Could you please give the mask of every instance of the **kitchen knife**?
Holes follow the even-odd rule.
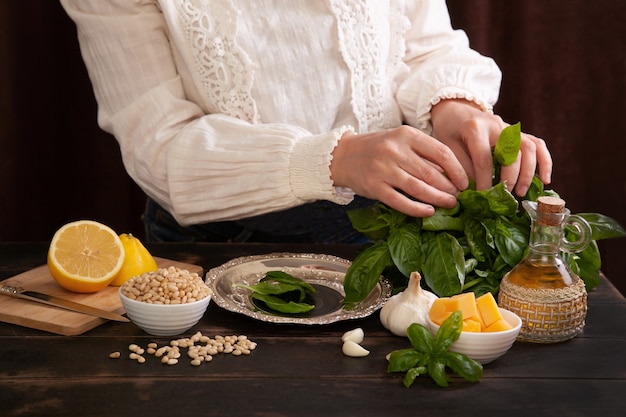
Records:
[[[129,322],[130,320],[125,317],[114,313],[89,306],[54,296],[32,291],[28,291],[20,287],[6,285],[0,286],[0,294],[7,295],[16,298],[33,301],[61,308],[110,320],[122,322]]]

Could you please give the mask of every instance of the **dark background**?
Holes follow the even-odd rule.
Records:
[[[626,12],[626,2],[611,0],[471,0],[448,0],[454,26],[466,30],[475,49],[494,58],[504,72],[503,86],[496,112],[510,123],[521,121],[523,130],[546,139],[555,163],[552,188],[564,198],[573,213],[594,212],[609,215],[626,227],[626,148],[624,144],[626,129],[626,34],[623,22]],[[97,127],[96,107],[88,77],[80,56],[74,26],[56,0],[1,0],[0,9],[0,241],[47,241],[61,225],[77,219],[90,218],[107,224],[120,233],[130,232],[142,238],[143,230],[140,217],[146,197],[124,171],[116,141]],[[626,238],[600,241],[604,273],[626,294]]]

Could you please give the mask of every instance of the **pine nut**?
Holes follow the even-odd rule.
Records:
[[[148,272],[132,278],[122,286],[122,293],[130,298],[144,302],[158,304],[180,304],[192,302],[205,298],[211,294],[211,290],[197,273],[174,267],[170,267],[166,269],[162,268],[152,272]]]
[[[192,366],[199,366],[204,362],[209,362],[213,360],[213,357],[219,353],[231,354],[235,356],[248,355],[256,348],[257,344],[244,335],[233,335],[223,336],[219,335],[212,338],[204,335],[200,332],[196,332],[193,336],[186,338],[173,339],[166,345],[159,348],[157,343],[154,342],[148,343],[146,350],[137,344],[132,343],[127,346],[129,353],[129,359],[135,360],[139,363],[145,363],[146,359],[143,355],[144,352],[159,358],[163,364],[172,365],[176,365],[182,355],[181,349],[187,349],[186,355],[190,360]],[[117,351],[109,354],[109,358],[118,358],[122,355]]]

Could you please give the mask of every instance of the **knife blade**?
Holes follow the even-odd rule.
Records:
[[[99,317],[104,319],[122,322],[129,322],[129,319],[118,314],[79,303],[58,297],[33,291],[28,291],[23,288],[7,285],[0,286],[0,294],[7,295],[16,298],[28,300],[45,304],[61,308],[72,311]]]

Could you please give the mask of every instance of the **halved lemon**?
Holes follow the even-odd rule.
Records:
[[[125,256],[124,247],[118,235],[109,227],[96,221],[86,220],[80,220],[63,225],[53,236],[48,253],[47,265],[51,275],[59,285],[71,291],[83,293],[91,293],[96,292],[106,287],[115,279],[123,264]]]

